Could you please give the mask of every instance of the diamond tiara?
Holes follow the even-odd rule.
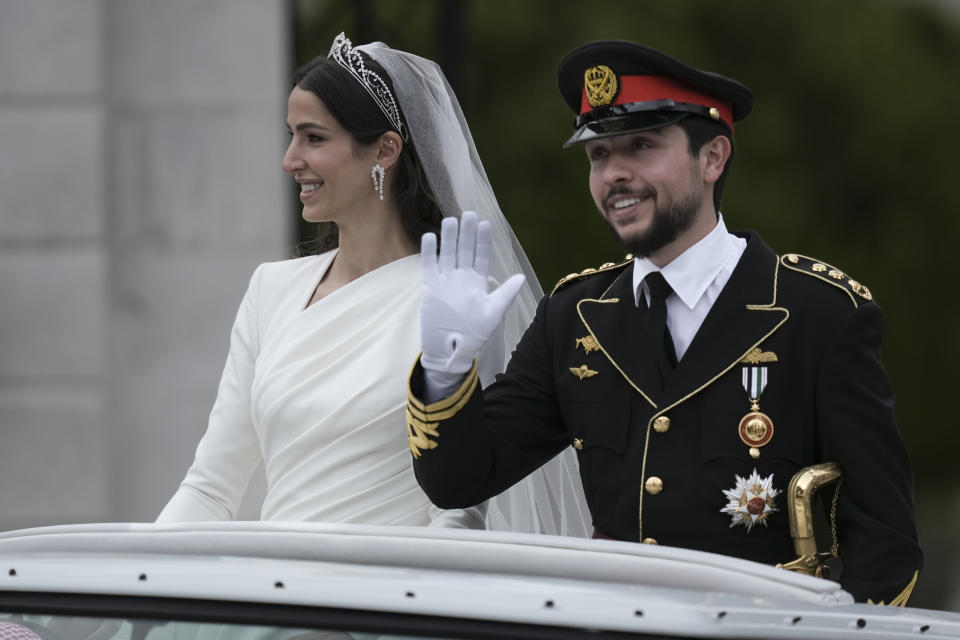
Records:
[[[367,69],[359,52],[354,49],[350,40],[342,31],[334,40],[327,58],[335,61],[349,72],[371,96],[397,132],[401,135],[404,141],[408,141],[408,136],[400,116],[400,112],[395,99],[386,82],[374,71]]]

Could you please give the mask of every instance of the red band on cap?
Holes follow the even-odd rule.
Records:
[[[616,99],[611,104],[616,105],[670,99],[679,102],[696,104],[709,108],[713,107],[719,110],[720,118],[733,130],[732,104],[692,89],[667,76],[638,75],[636,76],[619,76],[620,89]],[[581,100],[581,115],[589,112],[595,109],[589,103],[584,89]]]

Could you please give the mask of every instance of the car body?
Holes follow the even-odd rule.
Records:
[[[0,533],[0,638],[223,638],[627,638],[960,638],[960,614],[855,603],[837,583],[725,556],[670,547],[517,533],[452,529],[305,523],[230,522],[181,525],[135,524],[64,525]]]

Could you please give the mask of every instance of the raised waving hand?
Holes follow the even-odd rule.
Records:
[[[436,234],[423,234],[421,245],[423,280],[421,311],[422,365],[428,373],[432,371],[450,374],[466,374],[483,345],[500,324],[509,306],[525,282],[523,274],[513,275],[493,291],[489,292],[489,269],[492,249],[490,228],[487,222],[479,222],[474,212],[464,212],[458,224],[457,218],[447,217],[442,221],[439,256]]]

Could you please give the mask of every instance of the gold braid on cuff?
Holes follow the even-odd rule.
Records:
[[[905,607],[917,582],[919,571],[915,571],[912,579],[904,589],[887,604],[887,606],[894,606]],[[871,604],[884,605],[883,600],[875,604],[869,597],[866,603]]]
[[[423,450],[436,449],[439,444],[428,436],[438,437],[437,429],[439,422],[449,419],[458,413],[467,403],[472,396],[479,382],[476,359],[473,365],[458,389],[448,397],[434,403],[426,404],[418,400],[408,387],[406,418],[408,430],[408,442],[410,450],[415,458],[420,458]],[[414,368],[419,360],[419,355],[414,365]]]

